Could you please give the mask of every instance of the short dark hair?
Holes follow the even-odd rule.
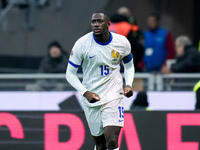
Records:
[[[50,42],[47,48],[48,48],[49,51],[52,47],[56,47],[60,49],[62,53],[64,50],[61,45],[58,41],[53,41],[51,42]]]
[[[110,20],[110,16],[107,11],[103,10],[100,10],[93,13],[93,14],[97,13],[101,13],[108,17],[109,21]]]
[[[154,17],[158,23],[160,20],[160,15],[156,13],[152,13],[148,16],[150,17]]]

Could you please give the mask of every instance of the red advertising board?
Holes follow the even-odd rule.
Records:
[[[93,140],[90,134],[89,129],[82,111],[77,112],[73,111],[67,112],[66,111],[58,112],[17,111],[15,112],[0,112],[0,149],[3,150],[53,150],[93,150],[94,146]],[[149,112],[137,111],[125,112],[125,125],[121,132],[119,139],[120,150],[195,150],[199,150],[200,132],[200,113],[187,111],[183,112],[173,112],[155,111]]]

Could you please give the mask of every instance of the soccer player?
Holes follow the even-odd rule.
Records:
[[[133,93],[132,88],[132,84],[134,77],[134,71],[133,58],[131,52],[131,48],[130,44],[127,39],[123,36],[115,33],[109,32],[109,28],[110,24],[108,15],[104,12],[97,12],[92,15],[91,22],[91,27],[93,32],[88,33],[79,39],[75,44],[71,52],[67,69],[66,74],[66,78],[69,83],[83,96],[81,100],[84,110],[85,114],[91,133],[94,138],[95,144],[95,150],[119,150],[118,145],[118,139],[121,127],[123,127],[124,122],[124,118],[123,95],[130,97]],[[121,59],[123,61],[125,69],[124,75],[126,84],[123,90],[123,81],[122,77],[120,73],[120,64]],[[82,63],[83,75],[83,79],[82,84],[76,75],[78,68]]]

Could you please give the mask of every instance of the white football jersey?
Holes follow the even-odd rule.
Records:
[[[101,43],[96,40],[92,32],[91,32],[78,39],[73,48],[71,52],[71,55],[69,59],[69,63],[75,67],[82,65],[83,73],[83,79],[82,83],[86,89],[97,94],[101,97],[100,101],[93,103],[89,103],[85,97],[82,97],[83,104],[90,107],[104,104],[108,102],[119,98],[123,98],[123,81],[122,77],[120,73],[120,62],[125,56],[129,55],[131,51],[131,47],[129,41],[124,36],[114,33],[110,32],[111,38],[107,43]]]

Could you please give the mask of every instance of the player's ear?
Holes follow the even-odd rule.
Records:
[[[110,26],[110,20],[108,23],[108,29]]]

